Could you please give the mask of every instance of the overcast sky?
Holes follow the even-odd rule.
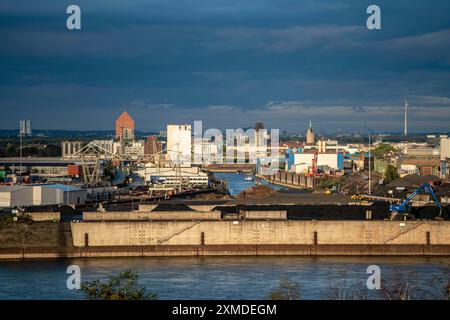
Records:
[[[257,120],[263,121],[266,128],[278,128],[293,132],[304,132],[311,119],[316,130],[326,132],[341,130],[362,132],[366,126],[375,131],[403,131],[403,98],[408,97],[410,108],[410,132],[450,131],[450,0],[421,1],[307,0],[80,0],[70,1],[38,0],[0,0],[0,83],[0,129],[17,129],[19,119],[31,119],[35,129],[114,129],[114,119],[125,109],[135,118],[137,130],[156,131],[164,129],[167,123],[191,123],[195,120],[204,120],[204,127],[233,128],[252,126]],[[82,9],[82,31],[69,31],[66,27],[66,7],[77,3]],[[371,4],[380,5],[382,12],[382,30],[369,31],[366,27],[366,9]]]

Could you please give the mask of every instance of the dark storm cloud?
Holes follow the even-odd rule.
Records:
[[[14,128],[19,118],[32,118],[35,127],[56,128],[109,129],[118,113],[125,108],[135,117],[139,130],[162,130],[167,122],[205,120],[209,126],[226,127],[245,126],[261,120],[271,126],[294,131],[304,130],[311,117],[317,128],[337,129],[347,126],[359,130],[367,124],[377,130],[401,131],[403,97],[408,96],[411,107],[410,121],[413,131],[448,130],[450,122],[450,36],[449,1],[435,0],[432,5],[425,1],[376,1],[382,9],[382,31],[369,31],[365,28],[366,8],[372,2],[335,0],[261,0],[257,1],[195,0],[75,1],[82,8],[82,31],[69,32],[65,27],[65,9],[71,2],[45,0],[41,1],[3,0],[0,7],[0,107],[8,111],[9,119],[0,120],[0,128]]]

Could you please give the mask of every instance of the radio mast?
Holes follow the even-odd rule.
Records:
[[[408,126],[407,122],[408,120],[407,116],[408,108],[408,103],[405,97],[404,115],[404,136],[406,137],[408,133]]]

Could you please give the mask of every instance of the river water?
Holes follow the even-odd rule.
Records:
[[[222,180],[226,180],[228,183],[228,188],[231,195],[236,195],[245,190],[251,187],[255,186],[255,182],[256,178],[252,175],[250,175],[253,179],[251,182],[244,179],[248,175],[244,173],[240,174],[234,173],[214,173],[215,177]],[[285,189],[284,187],[272,184],[270,184],[263,179],[260,179],[261,184],[266,185],[270,185],[273,189],[278,190]]]
[[[367,267],[371,265],[379,265],[381,272],[382,286],[385,282],[391,285],[400,279],[399,283],[410,285],[412,298],[439,298],[449,280],[450,270],[450,258],[341,257],[184,257],[180,258],[174,257],[156,258],[107,258],[12,261],[0,261],[0,299],[81,299],[85,296],[79,291],[67,289],[66,282],[68,275],[65,271],[69,265],[78,265],[81,270],[81,282],[96,279],[105,280],[110,275],[130,269],[139,274],[139,285],[158,294],[159,299],[264,299],[278,286],[281,279],[286,279],[299,285],[302,299],[335,299],[342,297],[351,298],[355,296],[376,299],[384,297],[383,291],[368,290],[366,284],[368,276]]]

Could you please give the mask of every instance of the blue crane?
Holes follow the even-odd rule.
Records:
[[[439,217],[441,217],[443,207],[442,206],[435,193],[430,184],[426,183],[424,183],[415,190],[409,197],[405,199],[399,204],[391,204],[390,207],[390,211],[395,214],[403,214],[409,211],[410,207],[409,202],[418,194],[422,192],[426,191],[431,194],[436,204],[440,209]]]

